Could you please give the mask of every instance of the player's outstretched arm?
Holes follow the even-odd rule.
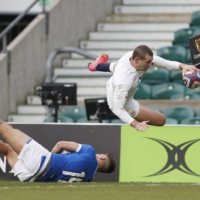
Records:
[[[74,152],[76,151],[79,145],[79,144],[75,142],[63,141],[59,141],[53,148],[51,152],[54,153],[61,153],[65,150],[69,151]]]
[[[189,65],[181,63],[176,61],[172,61],[164,59],[158,56],[154,56],[153,62],[155,66],[162,67],[160,68],[165,68],[169,70],[182,70],[182,74],[184,77],[184,75],[187,71],[191,71],[195,70],[199,72],[200,74],[200,69],[196,68],[194,65]]]

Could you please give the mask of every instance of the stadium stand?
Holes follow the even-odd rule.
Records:
[[[135,99],[151,99],[151,85],[149,85],[144,83],[140,83],[134,96]]]
[[[196,125],[200,125],[200,117],[190,117],[192,118],[187,118],[182,120],[180,124],[189,124]]]
[[[191,27],[194,26],[199,26],[200,28],[200,11],[199,10],[197,11],[192,13],[190,25]]]
[[[178,83],[183,84],[182,75],[182,71],[170,71],[170,82],[174,82]]]
[[[152,86],[152,99],[170,99],[173,94],[184,94],[185,90],[185,86],[177,83],[172,83],[174,82],[170,83],[171,82],[167,83],[164,83],[157,85]]]
[[[200,27],[196,26],[198,27],[193,26],[188,28],[183,28],[176,31],[175,31],[174,35],[175,33],[173,44],[176,45],[181,45],[187,47],[189,47],[188,39],[192,36],[197,34],[200,33]]]
[[[74,121],[72,118],[64,116],[60,117],[58,119],[59,124],[60,123],[73,123]],[[43,121],[47,123],[52,122],[53,123],[55,119],[53,118],[55,117],[49,117],[47,118]]]
[[[184,100],[200,100],[200,94],[197,94],[193,93],[195,94],[189,93],[190,94],[186,93],[184,94],[175,94],[171,96],[171,99]]]
[[[121,5],[114,5],[114,14],[106,16],[104,22],[97,23],[97,31],[89,32],[87,40],[80,41],[79,46],[81,49],[86,50],[96,55],[103,52],[109,53],[110,61],[117,60],[126,52],[132,50],[137,46],[141,44],[145,44],[152,48],[153,52],[159,55],[159,49],[166,48],[171,49],[173,53],[171,55],[179,57],[173,57],[172,60],[178,60],[184,62],[180,60],[186,58],[188,63],[190,59],[189,56],[183,56],[185,52],[182,47],[171,46],[174,39],[174,30],[189,28],[191,13],[195,10],[200,9],[199,2],[195,4],[185,0],[177,1],[175,5],[171,5],[169,1],[165,0],[155,4],[155,0],[143,1],[137,2],[133,0],[123,0]],[[72,52],[68,57],[62,57],[60,66],[55,66],[54,73],[57,77],[55,81],[58,82],[76,82],[78,85],[77,96],[78,94],[78,105],[82,105],[83,100],[86,98],[90,98],[106,96],[106,91],[105,87],[108,77],[112,74],[106,73],[99,73],[95,75],[87,70],[87,64],[92,61]],[[154,85],[172,81],[180,83],[183,81],[181,77],[179,81],[180,74],[174,74],[168,70],[152,67],[147,72],[143,77],[142,84],[139,85],[140,89],[136,94],[135,98],[140,99],[150,99],[149,95],[154,86],[153,99],[169,99],[174,90],[177,92],[183,92],[183,88],[179,87],[176,91],[175,83],[166,83],[162,92],[159,86]],[[31,113],[22,112],[22,110],[30,110],[28,106],[31,106],[31,108],[36,105],[42,119],[45,116],[46,112],[41,105],[41,100],[36,95],[31,95],[26,98],[29,105],[20,105],[20,111],[23,116]],[[87,122],[87,119],[82,115],[74,117],[67,113],[63,109],[60,113],[59,117],[63,116],[72,117],[74,122]],[[9,119],[14,119],[12,114]],[[165,88],[167,92],[163,92]]]
[[[169,77],[170,72],[169,70],[161,68],[155,67],[157,66],[153,66],[149,68],[143,76],[142,78],[142,82],[145,83],[153,85],[165,82],[169,82],[170,75]]]
[[[177,119],[167,117],[166,119],[166,123],[167,125],[172,124],[179,124],[178,121],[179,120],[175,120]]]
[[[186,63],[187,61],[187,52],[188,52],[186,48],[182,46],[176,45],[172,45],[174,46],[170,46],[159,48],[157,51],[157,55],[163,58],[168,60],[177,61],[182,63]]]
[[[85,106],[77,106],[79,105],[75,106],[71,105],[70,107],[70,105],[65,107],[60,111],[59,115],[59,119],[61,119],[62,123],[65,119],[65,117],[67,122],[68,119],[66,118],[70,117],[73,121],[74,122],[78,122],[76,121],[82,118],[86,118],[86,113]]]
[[[148,106],[149,109],[159,112],[161,112],[161,111],[158,107],[154,106]]]
[[[197,111],[197,116],[200,117],[200,109],[198,110]]]
[[[195,110],[193,108],[185,106],[173,106],[171,107],[170,107],[164,110],[163,113],[166,117],[166,118],[170,118],[175,119],[178,121],[179,124],[183,119],[187,118],[196,116],[195,115]]]

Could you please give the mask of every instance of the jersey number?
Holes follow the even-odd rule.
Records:
[[[71,177],[68,181],[64,181],[60,180],[57,182],[71,182],[69,183],[76,182],[81,182],[85,176],[85,172],[80,173],[76,173],[67,171],[63,171],[62,174],[69,176],[71,176]]]

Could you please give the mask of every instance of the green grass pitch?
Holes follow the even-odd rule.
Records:
[[[16,181],[11,182],[7,181],[0,181],[0,199],[5,200],[61,200],[65,199],[74,200],[200,200],[200,184],[187,184],[173,183],[169,184],[165,183],[123,183],[109,182],[75,183],[23,183]]]

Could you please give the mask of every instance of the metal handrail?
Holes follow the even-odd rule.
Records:
[[[0,40],[4,39],[3,40],[3,47],[2,52],[6,52],[7,51],[6,46],[7,48],[7,33],[22,19],[28,12],[39,0],[35,0],[29,7],[28,5],[28,8],[23,12],[9,24],[9,25],[6,29],[5,28],[3,32],[1,32],[0,36]],[[47,12],[45,10],[45,0],[41,0],[43,1],[42,12],[43,13]]]
[[[45,82],[52,82],[56,79],[54,78],[53,77],[53,62],[55,58],[58,54],[65,53],[73,53],[73,52],[83,56],[90,59],[96,59],[96,55],[92,54],[88,52],[75,47],[63,47],[65,48],[61,48],[57,49],[50,54],[47,60],[46,67],[47,67],[46,70],[47,70],[46,73],[46,78]]]

